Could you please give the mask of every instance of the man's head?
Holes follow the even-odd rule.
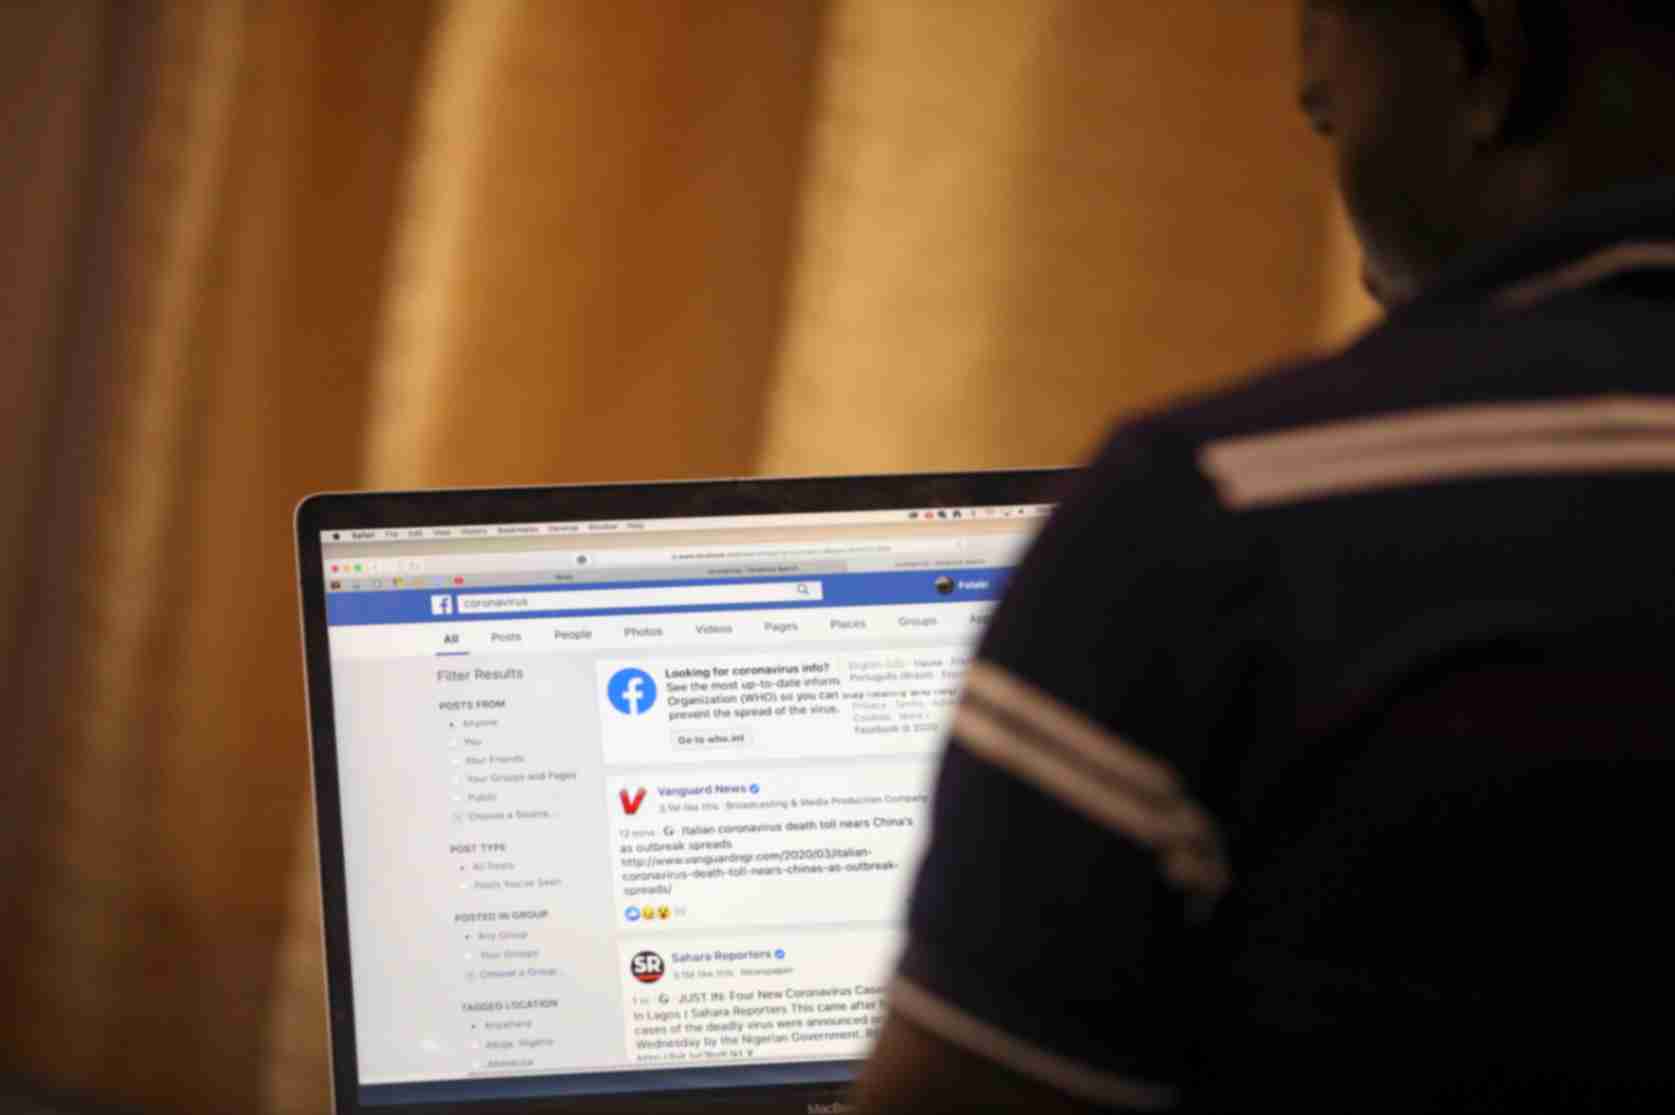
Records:
[[[1619,183],[1675,173],[1675,7],[1671,0],[1303,0],[1302,105],[1316,127],[1333,144],[1339,182],[1362,244],[1367,288],[1387,305],[1412,298],[1460,253],[1507,236],[1577,196]]]

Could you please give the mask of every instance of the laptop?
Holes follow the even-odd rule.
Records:
[[[924,839],[937,760],[964,668],[1007,579],[1068,479],[1065,470],[316,495],[299,505],[296,522],[322,891],[335,1112],[835,1111],[882,1021],[886,986],[903,940],[900,919]]]

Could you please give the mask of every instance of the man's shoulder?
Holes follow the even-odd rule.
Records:
[[[1407,315],[1379,325],[1340,351],[1269,367],[1231,386],[1177,403],[1118,425],[1090,469],[1090,487],[1108,488],[1119,471],[1134,469],[1140,461],[1183,484],[1203,482],[1227,501],[1226,474],[1230,468],[1356,464],[1357,453],[1425,444],[1441,449],[1480,443],[1485,435],[1539,438],[1547,431],[1597,426],[1606,410],[1621,415],[1623,401],[1669,398],[1666,350],[1671,303],[1584,290],[1531,310],[1507,313],[1489,304]]]
[[[1392,373],[1391,361],[1384,356],[1389,345],[1381,329],[1341,352],[1308,356],[1261,368],[1240,381],[1122,419],[1111,428],[1087,468],[1077,496],[1065,510],[1084,522],[1141,508],[1174,519],[1186,514],[1202,521],[1219,502],[1212,475],[1204,466],[1205,449],[1247,438],[1353,420],[1419,405],[1428,395],[1421,386]]]

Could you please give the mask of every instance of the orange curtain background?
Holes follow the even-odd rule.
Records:
[[[1316,147],[1293,110],[1292,4],[1202,0],[1124,6],[1098,0],[320,0],[43,0],[0,7],[0,75],[10,112],[0,143],[4,376],[0,378],[0,682],[14,736],[1,768],[0,1073],[59,1094],[115,1099],[136,1110],[321,1112],[325,1104],[325,1041],[290,533],[290,508],[312,489],[1067,463],[1081,458],[1114,418],[1347,336],[1369,319]]]

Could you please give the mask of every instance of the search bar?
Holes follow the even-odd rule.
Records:
[[[823,600],[823,581],[813,581],[552,591],[475,593],[458,594],[458,614],[501,614],[590,610],[617,608],[699,607],[708,606],[723,607],[745,604],[817,602]]]

